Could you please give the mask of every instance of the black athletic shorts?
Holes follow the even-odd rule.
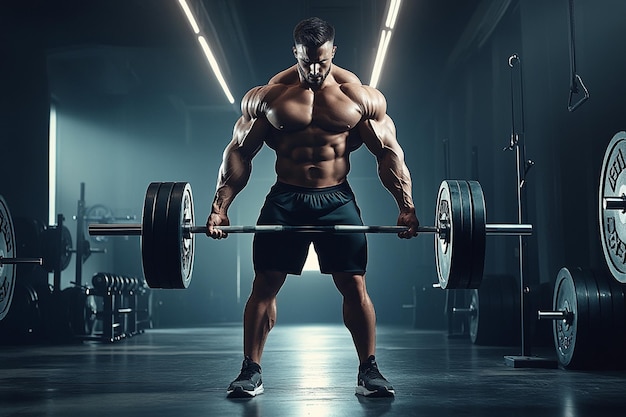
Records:
[[[365,274],[367,259],[367,241],[364,233],[309,233],[283,232],[281,233],[259,233],[254,236],[253,247],[253,261],[255,271],[279,271],[297,275],[301,274],[311,241],[317,253],[322,273],[347,272],[357,274]],[[312,188],[300,187],[278,182],[272,186],[261,210],[257,224],[262,225],[363,225],[362,218],[353,193],[347,182],[334,186],[322,188]]]

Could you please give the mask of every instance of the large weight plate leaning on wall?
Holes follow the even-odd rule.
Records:
[[[0,257],[15,258],[15,234],[11,216],[4,198],[0,195]],[[15,278],[15,265],[11,264],[0,264],[0,320],[4,319],[10,308],[14,290]]]
[[[622,209],[606,209],[604,197],[621,197],[626,196],[626,132],[618,132],[612,139],[606,149],[601,170],[599,190],[599,221],[601,241],[606,262],[611,273],[619,282],[626,283],[626,211]]]

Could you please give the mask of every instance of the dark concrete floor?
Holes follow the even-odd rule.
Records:
[[[270,336],[263,359],[265,393],[253,399],[226,399],[226,386],[238,374],[241,363],[241,330],[239,325],[177,330],[148,330],[145,334],[112,344],[88,342],[76,345],[0,347],[0,416],[113,416],[117,417],[164,416],[184,417],[213,416],[384,416],[544,416],[549,417],[626,416],[626,371],[581,372],[558,369],[519,369],[506,366],[502,356],[519,354],[516,347],[478,347],[463,339],[449,339],[444,332],[417,331],[410,328],[379,326],[377,358],[382,372],[396,387],[395,399],[364,399],[354,395],[357,365],[355,352],[349,335],[342,325],[277,326]],[[553,359],[551,347],[536,353]]]

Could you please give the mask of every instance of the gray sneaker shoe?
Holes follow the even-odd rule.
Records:
[[[263,393],[264,389],[261,376],[261,368],[259,364],[252,361],[249,357],[245,357],[240,374],[229,386],[227,390],[227,396],[230,398],[246,398],[255,396]]]
[[[356,394],[369,397],[393,397],[395,393],[393,386],[385,379],[378,369],[378,367],[374,356],[372,355],[363,363],[359,366],[359,370],[357,380]]]

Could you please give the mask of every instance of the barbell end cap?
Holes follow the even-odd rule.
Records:
[[[624,213],[626,213],[626,195],[622,194],[621,196],[615,197],[603,197],[602,202],[602,207],[604,211],[609,210],[620,210]]]

